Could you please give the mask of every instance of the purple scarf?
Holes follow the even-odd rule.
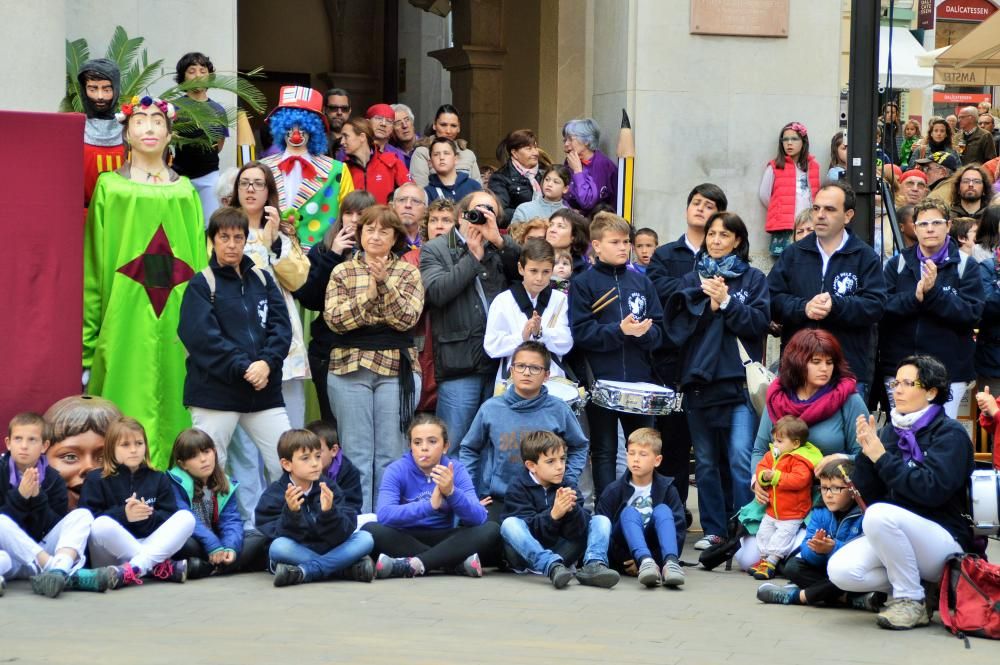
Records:
[[[341,451],[334,459],[331,464],[327,471],[327,475],[335,481],[342,465],[343,457],[343,451]]]
[[[948,258],[949,240],[946,238],[945,242],[937,252],[930,256],[925,256],[918,245],[916,248],[916,256],[921,265],[926,260],[930,260],[939,268],[946,262]]]
[[[935,404],[930,406],[925,414],[915,421],[911,427],[907,429],[893,426],[895,431],[899,437],[898,447],[903,457],[904,462],[910,462],[911,460],[917,463],[923,463],[924,459],[924,455],[917,442],[916,437],[916,433],[927,426],[943,411],[943,407]]]
[[[10,484],[12,488],[18,487],[20,483],[22,474],[18,474],[17,467],[11,455],[8,460]],[[43,454],[35,465],[39,475],[39,486],[44,482],[46,469],[48,468],[47,460]]]

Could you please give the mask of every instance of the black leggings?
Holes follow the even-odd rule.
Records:
[[[783,574],[793,583],[805,592],[806,603],[810,605],[821,603],[833,603],[845,594],[829,580],[825,568],[820,568],[808,563],[798,556],[794,556],[787,561],[783,568]]]
[[[473,554],[479,553],[481,559],[495,559],[500,542],[499,524],[489,521],[477,526],[437,529],[398,529],[372,522],[362,528],[374,537],[373,557],[383,553],[392,557],[418,557],[428,572],[442,569],[449,572]]]
[[[662,436],[662,453],[663,459],[657,471],[664,475],[672,477],[682,502],[686,505],[689,487],[689,480],[691,472],[691,462],[692,444],[686,416],[682,411],[656,417],[656,427]]]

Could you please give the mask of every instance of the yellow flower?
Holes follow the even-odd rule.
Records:
[[[133,96],[130,103],[133,105],[137,105],[139,103],[139,99],[141,99],[137,96]]]

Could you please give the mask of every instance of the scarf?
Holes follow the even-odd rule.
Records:
[[[530,297],[527,293],[522,282],[513,282],[510,288],[511,293],[520,311],[530,320],[535,310],[541,315],[548,306],[552,291],[552,285],[547,286],[538,294],[536,305],[532,305]]]
[[[317,172],[311,161],[296,155],[292,155],[280,162],[278,166],[279,170],[287,176],[292,170],[295,164],[299,163],[302,169],[301,173],[304,180],[311,180],[316,178]]]
[[[23,474],[18,473],[16,464],[11,455],[8,459],[10,485],[12,489],[16,489],[19,485]],[[38,471],[39,477],[38,481],[40,486],[44,482],[45,474],[48,467],[47,460],[43,454],[37,462],[35,467]]]
[[[943,410],[943,406],[932,404],[922,410],[907,414],[900,414],[894,407],[890,414],[893,427],[899,437],[898,446],[905,462],[913,461],[921,464],[924,460],[924,455],[916,440],[916,434],[932,422]]]
[[[341,449],[336,457],[335,457],[327,471],[327,475],[335,481],[343,463],[343,450]]]
[[[539,169],[537,163],[535,167],[529,169],[524,167],[515,159],[511,158],[510,162],[518,173],[528,179],[528,180],[532,187],[534,195],[533,198],[539,198],[542,194],[540,185],[537,178]]]
[[[729,279],[738,277],[745,273],[748,268],[748,264],[734,254],[730,254],[719,260],[714,259],[709,256],[707,252],[700,251],[696,259],[696,269],[698,273],[702,278],[707,279],[719,276]]]
[[[786,390],[777,378],[767,389],[766,400],[767,411],[772,423],[787,415],[799,417],[810,427],[828,419],[840,410],[844,404],[856,390],[856,380],[852,378],[843,378],[834,386],[826,386],[807,400],[798,400],[793,392]]]
[[[921,265],[925,261],[929,259],[940,269],[948,260],[949,239],[946,237],[945,241],[941,248],[931,256],[924,255],[918,244],[916,247],[916,256]]]

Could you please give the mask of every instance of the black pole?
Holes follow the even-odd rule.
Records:
[[[850,225],[855,235],[871,245],[873,240],[874,199],[877,188],[875,166],[875,120],[877,113],[880,3],[869,0],[852,0],[851,19],[849,91],[848,114],[848,166],[847,170],[849,181],[857,196],[857,203],[855,215]]]

